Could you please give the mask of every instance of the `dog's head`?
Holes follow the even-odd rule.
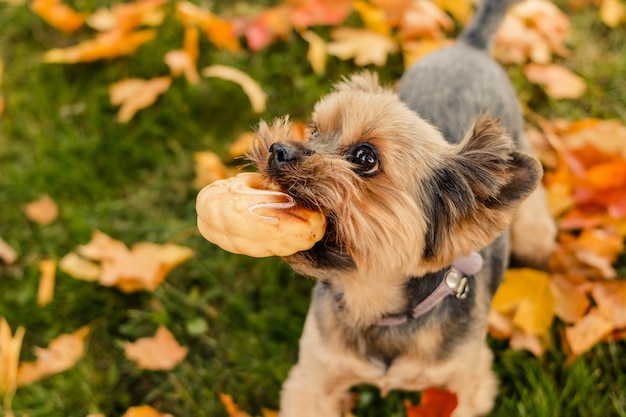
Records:
[[[533,158],[515,150],[513,143],[499,123],[485,116],[479,118],[463,140],[457,145],[449,144],[436,129],[401,102],[396,94],[379,86],[376,75],[362,73],[336,85],[334,91],[316,103],[305,142],[291,139],[289,118],[277,119],[271,126],[261,122],[250,157],[269,182],[275,183],[305,206],[321,210],[328,218],[327,235],[311,249],[285,258],[295,269],[304,274],[329,280],[336,272],[358,270],[377,276],[388,274],[416,275],[446,267],[456,257],[489,244],[507,227],[518,205],[538,185],[542,172],[539,163]]]

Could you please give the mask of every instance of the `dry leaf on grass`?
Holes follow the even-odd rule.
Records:
[[[248,413],[241,411],[234,401],[232,396],[219,391],[218,395],[220,400],[224,406],[227,412],[229,417],[252,417]]]
[[[47,225],[53,222],[58,216],[58,206],[48,195],[44,195],[37,200],[27,204],[25,207],[26,216],[31,220],[42,225]]]
[[[147,80],[134,78],[122,80],[114,84],[109,88],[111,104],[116,105],[121,105],[117,118],[117,122],[125,123],[133,118],[136,112],[153,104],[159,96],[168,90],[171,84],[172,80],[168,75]]]
[[[353,0],[287,0],[287,3],[290,8],[290,21],[297,27],[309,27],[315,25],[337,25],[345,20],[352,10],[353,4]]]
[[[20,326],[12,336],[11,328],[4,317],[0,317],[0,396],[6,393],[14,393],[17,387],[18,382],[17,378],[19,359],[23,339],[25,332],[24,328]]]
[[[621,23],[626,21],[626,7],[622,1],[618,0],[601,0],[600,9],[600,17],[603,22],[608,26],[612,28],[616,28]]]
[[[170,69],[171,74],[175,77],[183,75],[190,84],[196,84],[200,79],[196,66],[199,54],[199,48],[198,44],[199,40],[199,30],[195,27],[189,27],[185,29],[184,41],[184,45],[183,49],[169,51],[165,56],[164,60]]]
[[[123,415],[122,417],[174,417],[170,414],[161,413],[153,407],[146,405],[142,405],[140,406],[130,407]]]
[[[224,48],[234,52],[239,51],[240,47],[233,23],[222,19],[209,11],[202,8],[188,1],[180,1],[176,3],[176,16],[187,28],[194,27],[199,27],[205,34],[210,41],[220,48]]]
[[[100,266],[92,262],[81,257],[74,252],[70,252],[59,261],[59,267],[62,271],[75,278],[86,281],[97,281],[99,276],[101,275],[101,270]]]
[[[571,99],[578,98],[586,91],[586,85],[583,79],[564,67],[555,64],[543,65],[531,63],[524,68],[524,73],[531,82],[541,85],[548,95],[556,99]]]
[[[404,401],[405,408],[407,417],[450,417],[458,405],[457,395],[451,392],[434,388],[427,388],[421,392],[421,401],[420,405],[413,405],[407,400]]]
[[[340,27],[331,31],[331,38],[334,40],[326,44],[326,49],[328,54],[333,55],[345,60],[350,59],[354,59],[355,64],[359,66],[364,66],[370,64],[381,66],[385,65],[389,54],[394,53],[398,50],[398,45],[392,38],[370,30],[347,27]]]
[[[115,4],[110,8],[99,8],[94,13],[87,17],[87,24],[94,29],[101,32],[106,32],[115,30],[122,31],[127,33],[140,26],[158,26],[162,24],[165,14],[162,7],[166,2],[165,0],[141,0],[132,2]]]
[[[288,4],[283,3],[273,7],[264,9],[255,17],[251,19],[240,20],[235,24],[237,34],[244,34],[247,46],[251,51],[258,51],[274,42],[278,39],[286,39],[293,27],[289,14],[291,9]]]
[[[212,65],[203,69],[201,74],[205,77],[216,77],[234,82],[240,85],[250,100],[253,110],[258,113],[263,112],[266,106],[267,95],[263,90],[260,85],[247,74],[235,68],[223,65]]]
[[[45,306],[53,300],[55,284],[56,261],[52,260],[43,260],[39,262],[40,278],[38,289],[37,301],[39,306]]]
[[[15,262],[18,256],[17,252],[7,243],[0,237],[0,258],[4,263],[9,265]]]
[[[43,61],[49,63],[61,63],[72,64],[80,62],[89,62],[104,59],[109,59],[133,54],[139,46],[155,38],[157,32],[150,29],[131,32],[130,33],[118,30],[108,32],[100,33],[94,38],[82,42],[76,45],[65,48],[57,48],[47,51],[43,57]]]
[[[324,74],[327,60],[326,43],[320,36],[309,30],[301,33],[301,37],[308,42],[309,46],[307,53],[307,58],[313,70],[317,74]]]
[[[444,32],[454,29],[454,21],[442,10],[434,2],[423,0],[420,0],[411,2],[408,8],[404,11],[400,25],[400,35],[404,41],[421,38],[428,39],[441,39],[445,37]]]
[[[574,325],[565,329],[565,336],[573,355],[580,356],[606,337],[615,329],[614,323],[603,315],[597,308],[593,308],[592,310]]]
[[[85,20],[85,15],[74,10],[68,5],[58,0],[34,0],[30,5],[31,10],[53,27],[64,32],[69,33],[73,32],[81,28]]]
[[[182,361],[187,355],[188,349],[178,344],[171,333],[163,326],[159,326],[154,337],[148,338],[141,338],[133,343],[129,342],[124,342],[125,352],[126,358],[136,363],[139,368],[153,370],[170,370]]]
[[[198,190],[218,180],[227,178],[232,176],[236,173],[227,167],[226,167],[218,155],[210,151],[194,152],[195,170],[195,174],[194,185]]]
[[[22,385],[32,383],[48,376],[62,372],[71,368],[82,358],[85,348],[85,339],[89,332],[89,328],[84,326],[72,334],[63,334],[50,342],[48,348],[35,347],[34,352],[37,359],[35,362],[22,362],[19,367],[18,372],[18,384]]]
[[[388,21],[387,16],[384,10],[376,5],[362,0],[355,0],[353,4],[354,8],[364,22],[366,28],[386,36],[392,36],[392,27]]]

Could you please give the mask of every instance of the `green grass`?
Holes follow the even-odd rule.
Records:
[[[195,230],[193,152],[208,149],[224,154],[228,143],[263,117],[269,119],[287,113],[304,119],[317,99],[328,91],[332,82],[356,69],[352,64],[331,59],[326,76],[314,75],[305,60],[305,44],[297,36],[257,53],[226,54],[204,43],[201,66],[218,63],[240,67],[260,82],[269,95],[268,110],[262,115],[254,114],[239,87],[219,80],[206,80],[193,88],[180,79],[158,102],[125,125],[115,123],[116,109],[109,104],[108,85],[128,76],[149,77],[166,74],[166,68],[157,58],[181,43],[182,31],[171,18],[159,31],[159,42],[148,44],[134,57],[99,63],[67,66],[41,64],[41,52],[75,40],[50,29],[25,7],[0,3],[0,55],[6,67],[1,89],[7,108],[0,121],[0,236],[21,254],[15,265],[0,267],[0,316],[6,317],[14,330],[20,324],[26,328],[22,360],[33,359],[32,346],[46,346],[52,338],[88,324],[91,328],[86,356],[73,369],[19,389],[12,404],[17,416],[82,417],[94,411],[119,416],[130,406],[146,403],[177,416],[226,416],[217,396],[220,391],[230,394],[243,409],[258,415],[262,407],[277,409],[279,387],[297,356],[297,344],[307,307],[312,282],[297,276],[277,259],[252,259],[223,252],[204,241]],[[623,342],[603,344],[570,364],[560,348],[558,330],[554,331],[555,346],[540,359],[492,340],[502,392],[492,416],[626,416],[626,360]],[[43,309],[36,305],[39,259],[58,259],[89,239],[96,228],[130,245],[138,241],[171,242],[191,247],[197,252],[193,259],[174,270],[157,292],[128,295],[91,283],[79,282],[59,271],[54,301]],[[594,8],[573,13],[572,56],[564,62],[587,80],[589,89],[582,99],[554,101],[519,76],[519,68],[510,68],[521,96],[541,116],[573,119],[591,117],[626,119],[626,30],[622,27],[611,31],[600,23]],[[159,324],[167,325],[180,343],[191,348],[185,361],[170,372],[143,371],[124,358],[122,341],[151,335]],[[361,397],[355,413],[359,416],[403,416],[402,398],[416,399],[415,394],[393,393],[383,401],[372,387],[360,387]],[[50,226],[39,226],[26,219],[22,206],[43,194],[48,194],[60,205],[60,217]],[[378,69],[384,81],[396,80],[403,70],[396,56],[386,68]],[[94,4],[81,2],[82,9],[92,11]]]

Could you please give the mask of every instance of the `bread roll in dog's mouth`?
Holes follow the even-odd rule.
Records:
[[[264,184],[260,173],[241,173],[233,177],[214,182],[200,191],[197,197],[196,206],[198,228],[204,238],[230,252],[254,257],[287,256],[313,247],[324,235],[326,227],[326,218],[322,213],[298,205],[294,198],[276,188],[270,189]]]

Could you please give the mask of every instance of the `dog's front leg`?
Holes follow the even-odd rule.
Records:
[[[344,396],[350,387],[361,381],[352,370],[352,366],[346,366],[342,354],[332,347],[328,337],[322,338],[314,314],[309,311],[300,342],[299,361],[291,370],[282,388],[280,406],[280,417],[340,417],[342,408],[341,404]]]

